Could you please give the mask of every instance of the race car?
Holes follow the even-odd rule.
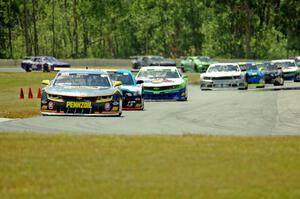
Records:
[[[200,89],[203,90],[209,90],[222,88],[237,88],[242,90],[243,89],[248,89],[248,85],[246,75],[247,74],[243,72],[240,67],[237,63],[218,63],[214,64],[211,64],[205,73],[200,74]]]
[[[139,69],[144,66],[176,66],[176,62],[172,60],[166,59],[164,57],[160,56],[132,56],[131,58],[133,59],[132,64],[132,68],[135,69]]]
[[[284,81],[282,68],[280,67],[276,67],[278,66],[274,64],[269,61],[265,61],[267,62],[258,63],[257,66],[260,67],[258,68],[263,67],[263,71],[265,80],[265,83],[269,84],[273,84],[275,86],[284,85]]]
[[[201,73],[206,72],[206,71],[210,64],[216,63],[208,57],[206,56],[191,56],[181,61],[181,67],[183,72],[199,72]]]
[[[21,68],[25,70],[27,72],[36,71],[40,71],[47,72],[54,71],[55,67],[65,68],[69,68],[70,66],[70,64],[59,61],[56,58],[48,56],[33,56],[31,57],[25,57],[25,58],[21,63]]]
[[[120,88],[123,94],[123,110],[143,110],[144,108],[144,93],[143,84],[142,86],[143,81],[136,81],[135,78],[132,73],[128,70],[123,69],[120,69],[116,70],[106,70],[108,73],[110,77],[113,82],[119,81],[123,83],[120,87]]]
[[[148,67],[142,67],[138,73],[136,77],[136,81],[144,81],[144,99],[151,101],[161,101],[165,100],[174,101],[186,101],[188,97],[187,88],[188,81],[186,76],[181,75],[177,68],[173,67],[150,66]]]
[[[246,71],[246,77],[248,85],[249,86],[255,87],[258,88],[264,88],[265,86],[265,81],[264,77],[263,68],[259,68],[255,62],[240,62],[239,65],[241,69],[241,70]]]
[[[288,59],[284,60],[272,60],[271,63],[273,63],[279,67],[281,67],[282,68],[284,80],[292,80],[296,82],[299,82],[300,80],[300,68],[296,65],[295,60],[291,59]]]
[[[122,83],[117,81],[113,84],[108,75],[105,71],[89,70],[67,70],[65,71],[61,70],[52,81],[44,80],[41,83],[47,86],[42,89],[41,106],[41,115],[61,115],[84,116],[120,116],[122,113],[122,102],[123,98],[122,93],[118,88]]]

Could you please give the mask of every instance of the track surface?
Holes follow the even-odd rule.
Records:
[[[300,135],[300,90],[287,90],[267,91],[257,90],[239,91],[235,90],[217,91],[200,91],[199,86],[189,86],[189,100],[186,102],[146,102],[146,111],[124,111],[122,117],[53,117],[38,116],[34,118],[5,121],[0,123],[0,132],[28,132],[51,133],[65,132],[82,133],[115,134],[139,135],[148,134],[203,134],[226,135]],[[294,86],[294,83],[289,84]]]

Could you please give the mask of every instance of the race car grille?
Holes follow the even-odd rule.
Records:
[[[171,85],[173,86],[169,86],[155,87],[145,87],[145,90],[158,91],[166,90],[170,89],[174,89],[178,88],[178,85]]]
[[[171,100],[175,98],[176,96],[176,94],[169,93],[165,93],[157,95],[149,94],[145,93],[144,97],[145,99],[156,100]]]
[[[230,76],[228,77],[212,77],[212,80],[230,80],[234,78]]]

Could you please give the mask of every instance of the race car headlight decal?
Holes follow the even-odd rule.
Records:
[[[99,96],[96,101],[96,103],[103,102],[113,101],[112,100],[112,96]]]
[[[63,102],[63,97],[59,95],[55,95],[49,94],[47,96],[48,100],[59,102]]]

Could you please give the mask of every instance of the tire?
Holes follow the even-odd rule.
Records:
[[[26,65],[25,68],[26,73],[27,72],[31,72],[30,66]]]
[[[43,65],[43,72],[50,72],[49,68],[47,64]]]

